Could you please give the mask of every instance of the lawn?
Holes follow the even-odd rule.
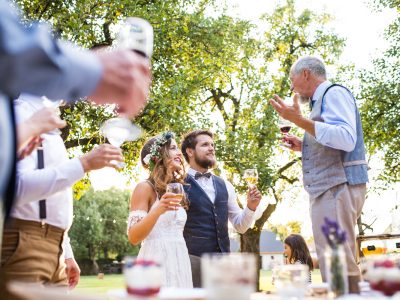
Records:
[[[97,276],[81,276],[79,284],[74,291],[74,293],[97,294],[106,294],[107,290],[124,288],[124,280],[123,275],[104,275],[104,279],[98,279]],[[262,270],[260,274],[260,285],[262,290],[267,291],[274,291],[274,288],[271,282],[271,271],[266,271]],[[321,282],[321,277],[318,269],[312,272],[312,282],[315,283]]]

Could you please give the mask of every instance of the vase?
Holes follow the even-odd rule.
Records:
[[[328,247],[325,251],[325,255],[326,277],[328,283],[331,291],[335,297],[338,297],[345,294],[349,293],[348,283],[347,268],[346,258],[343,246],[339,245],[335,248]]]

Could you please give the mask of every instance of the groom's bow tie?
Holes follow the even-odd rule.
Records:
[[[195,176],[193,177],[197,180],[202,177],[210,178],[212,174],[209,172],[204,173],[196,172]]]

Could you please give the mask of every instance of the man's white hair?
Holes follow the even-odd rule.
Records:
[[[303,71],[304,70],[308,70],[313,74],[318,77],[322,77],[322,78],[326,79],[326,70],[325,65],[322,60],[316,57],[310,56],[305,56],[300,58],[293,64],[293,65],[291,69],[292,74],[296,75]]]

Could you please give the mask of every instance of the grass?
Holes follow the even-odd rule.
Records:
[[[105,295],[108,290],[115,289],[120,289],[125,287],[123,275],[119,274],[108,275],[106,274],[103,279],[98,279],[97,276],[81,276],[80,282],[76,288],[73,293],[98,294]],[[262,270],[260,274],[260,284],[261,290],[273,292],[275,290],[272,284],[271,271]],[[315,283],[322,282],[319,270],[314,270],[312,273],[312,282]]]
[[[124,279],[122,274],[113,274],[111,275],[105,274],[103,279],[98,279],[97,276],[81,276],[80,281],[77,287],[75,288],[73,293],[98,294],[106,295],[107,290],[124,288]]]

